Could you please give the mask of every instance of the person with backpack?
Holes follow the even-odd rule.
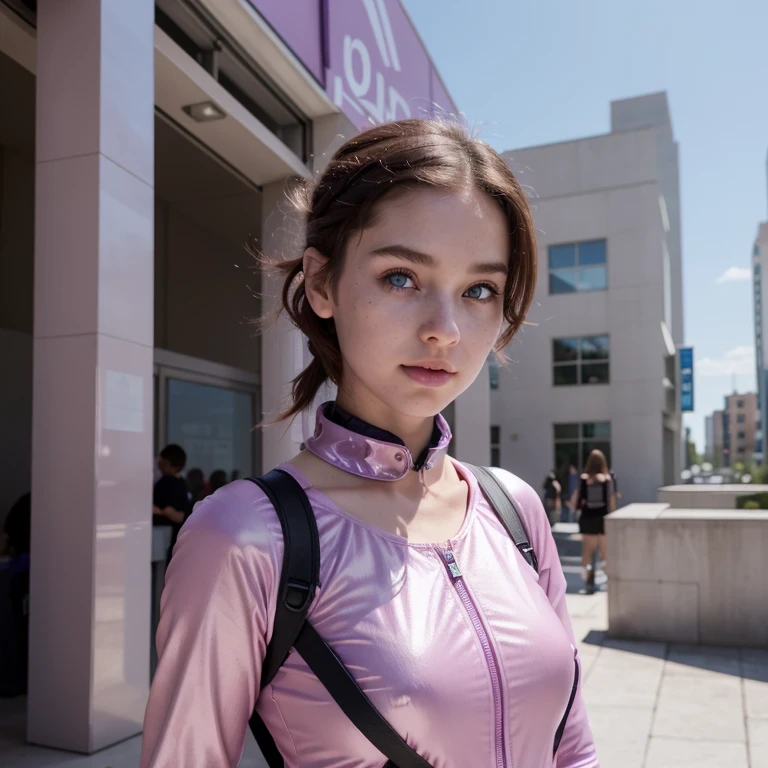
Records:
[[[302,414],[328,379],[339,387],[336,398],[317,408],[315,429],[300,453],[261,477],[234,481],[199,503],[181,531],[167,575],[157,636],[158,663],[145,715],[141,768],[237,766],[250,724],[270,768],[375,768],[599,768],[582,696],[580,660],[565,600],[566,584],[546,514],[536,491],[509,471],[472,467],[446,455],[452,432],[440,413],[482,373],[491,350],[500,354],[525,319],[535,291],[537,252],[533,221],[524,193],[499,154],[452,122],[410,119],[371,128],[342,146],[316,181],[297,190],[297,205],[304,218],[301,253],[284,264],[283,306],[292,321],[308,338],[312,360],[293,382],[292,396],[281,420]]]
[[[605,456],[600,450],[593,450],[589,455],[581,478],[575,507],[579,515],[579,526],[582,537],[582,575],[587,592],[594,592],[596,586],[603,586],[607,580],[605,569],[607,556],[604,523],[604,518],[616,509],[616,494],[614,485]],[[593,562],[596,551],[598,555],[598,563],[596,569]]]

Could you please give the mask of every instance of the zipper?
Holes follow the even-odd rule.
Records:
[[[579,666],[577,650],[574,647],[574,680],[570,696],[566,710],[562,719],[558,727],[555,735],[553,751],[553,756],[556,754],[563,736],[567,721],[573,705],[578,687],[580,675],[580,666]]]
[[[483,649],[491,679],[494,703],[495,725],[495,744],[496,764],[497,768],[506,768],[503,717],[503,696],[498,661],[487,632],[466,586],[464,578],[453,553],[450,549],[443,550],[436,546],[450,578],[470,619]]]

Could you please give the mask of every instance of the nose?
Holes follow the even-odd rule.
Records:
[[[427,313],[422,322],[419,331],[420,341],[433,346],[449,348],[455,346],[460,341],[460,332],[457,317],[457,309],[450,298],[439,298],[427,305]]]

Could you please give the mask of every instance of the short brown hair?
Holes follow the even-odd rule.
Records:
[[[529,206],[521,187],[500,155],[484,142],[471,136],[465,127],[455,122],[421,119],[409,119],[374,127],[347,141],[335,154],[316,182],[303,184],[296,191],[295,202],[305,221],[304,246],[300,255],[277,265],[285,275],[282,293],[282,305],[292,321],[308,338],[313,361],[293,380],[291,404],[279,418],[290,418],[310,406],[319,388],[328,379],[339,386],[342,375],[342,359],[333,319],[319,318],[307,301],[303,279],[303,250],[314,247],[329,260],[319,276],[335,291],[342,271],[346,244],[353,233],[362,231],[374,221],[376,205],[392,193],[425,186],[461,192],[473,185],[496,201],[507,219],[510,238],[510,268],[505,285],[503,310],[506,325],[494,347],[498,356],[524,321],[534,295],[537,272],[537,252],[533,221]]]

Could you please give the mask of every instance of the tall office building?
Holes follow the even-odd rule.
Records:
[[[758,224],[758,230],[752,252],[753,296],[755,337],[756,377],[761,418],[757,438],[757,446],[756,461],[763,463],[765,454],[764,440],[768,434],[768,371],[766,364],[764,345],[765,331],[765,318],[763,312],[766,297],[765,292],[766,288],[764,277],[768,275],[768,221]],[[768,151],[766,157],[766,203],[768,209]]]
[[[683,341],[683,319],[678,154],[665,92],[612,102],[610,134],[504,153],[510,166],[531,193],[539,247],[538,287],[529,320],[510,347],[511,364],[500,370],[498,389],[492,391],[492,428],[501,465],[539,487],[548,470],[565,471],[570,463],[582,467],[591,448],[603,449],[619,478],[624,501],[655,501],[657,487],[677,481],[681,467],[682,443],[677,348]]]

